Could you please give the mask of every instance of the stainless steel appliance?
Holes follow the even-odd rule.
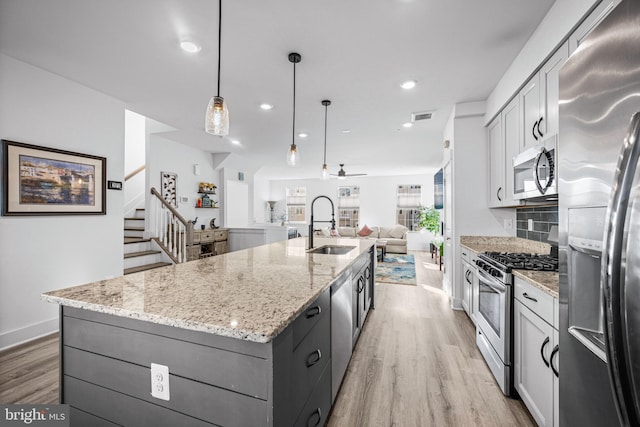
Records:
[[[624,0],[596,28],[569,59],[560,72],[560,135],[558,151],[559,168],[560,344],[560,423],[566,426],[640,426],[640,250],[640,174],[637,167],[639,158],[640,106],[640,1]]]
[[[332,377],[332,402],[335,400],[351,357],[352,350],[352,277],[350,274],[331,286],[331,329],[332,345],[331,349]]]
[[[509,253],[490,252],[479,255],[475,263],[477,267],[476,273],[479,284],[478,309],[476,316],[476,343],[503,393],[508,396],[516,396],[513,384],[513,284],[512,269],[551,271],[558,271],[558,260],[554,256],[524,253]]]
[[[518,200],[543,198],[547,199],[557,195],[557,168],[556,164],[557,142],[557,136],[553,135],[543,141],[539,144],[524,151],[513,159],[514,199]]]

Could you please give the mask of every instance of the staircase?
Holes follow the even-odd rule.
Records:
[[[170,265],[173,263],[164,261],[167,257],[163,257],[161,250],[157,249],[155,242],[148,238],[144,238],[145,209],[136,209],[134,217],[125,217],[124,228],[124,275]]]

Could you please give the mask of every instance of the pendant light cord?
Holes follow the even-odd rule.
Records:
[[[327,129],[327,113],[328,105],[325,105],[325,119],[324,138],[324,159],[323,164],[326,165],[326,149]]]
[[[296,62],[293,62],[293,116],[292,137],[292,145],[295,145],[295,128],[296,106],[295,102],[296,98]]]
[[[217,86],[217,95],[219,98],[220,94],[220,82],[221,60],[221,34],[222,12],[222,0],[219,0],[219,20],[218,25],[219,23],[218,30],[219,28],[218,35],[218,65]]]

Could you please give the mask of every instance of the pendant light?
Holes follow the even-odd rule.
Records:
[[[325,116],[324,143],[324,153],[322,171],[322,180],[327,180],[329,177],[329,173],[327,168],[326,159],[326,151],[327,129],[327,110],[329,105],[331,105],[331,101],[329,100],[324,100],[323,99],[322,104],[325,108]]]
[[[205,131],[208,133],[219,136],[226,136],[229,131],[229,114],[228,109],[223,97],[220,96],[220,81],[221,59],[221,34],[222,12],[222,0],[219,0],[218,41],[218,63],[217,86],[217,95],[211,98],[207,107],[205,121]]]
[[[292,142],[289,148],[287,155],[287,164],[290,166],[297,166],[300,160],[300,156],[295,142],[295,109],[296,78],[295,65],[301,61],[301,55],[297,53],[290,53],[288,56],[289,61],[293,64],[293,111],[292,134]]]

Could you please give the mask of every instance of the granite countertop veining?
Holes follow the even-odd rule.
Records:
[[[375,243],[372,239],[314,238],[315,248],[326,244],[352,246],[357,248],[344,255],[311,254],[306,251],[307,238],[297,238],[190,262],[141,272],[45,293],[41,298],[54,303],[124,317],[262,343],[271,341],[324,291],[334,280]]]
[[[460,236],[460,245],[469,249],[477,253],[490,252],[511,252],[526,253],[549,254],[550,250],[550,245],[543,242],[538,242],[520,238],[514,237],[482,236]],[[558,273],[556,272],[521,270],[514,269],[512,272],[514,276],[520,277],[553,297],[558,298]]]

